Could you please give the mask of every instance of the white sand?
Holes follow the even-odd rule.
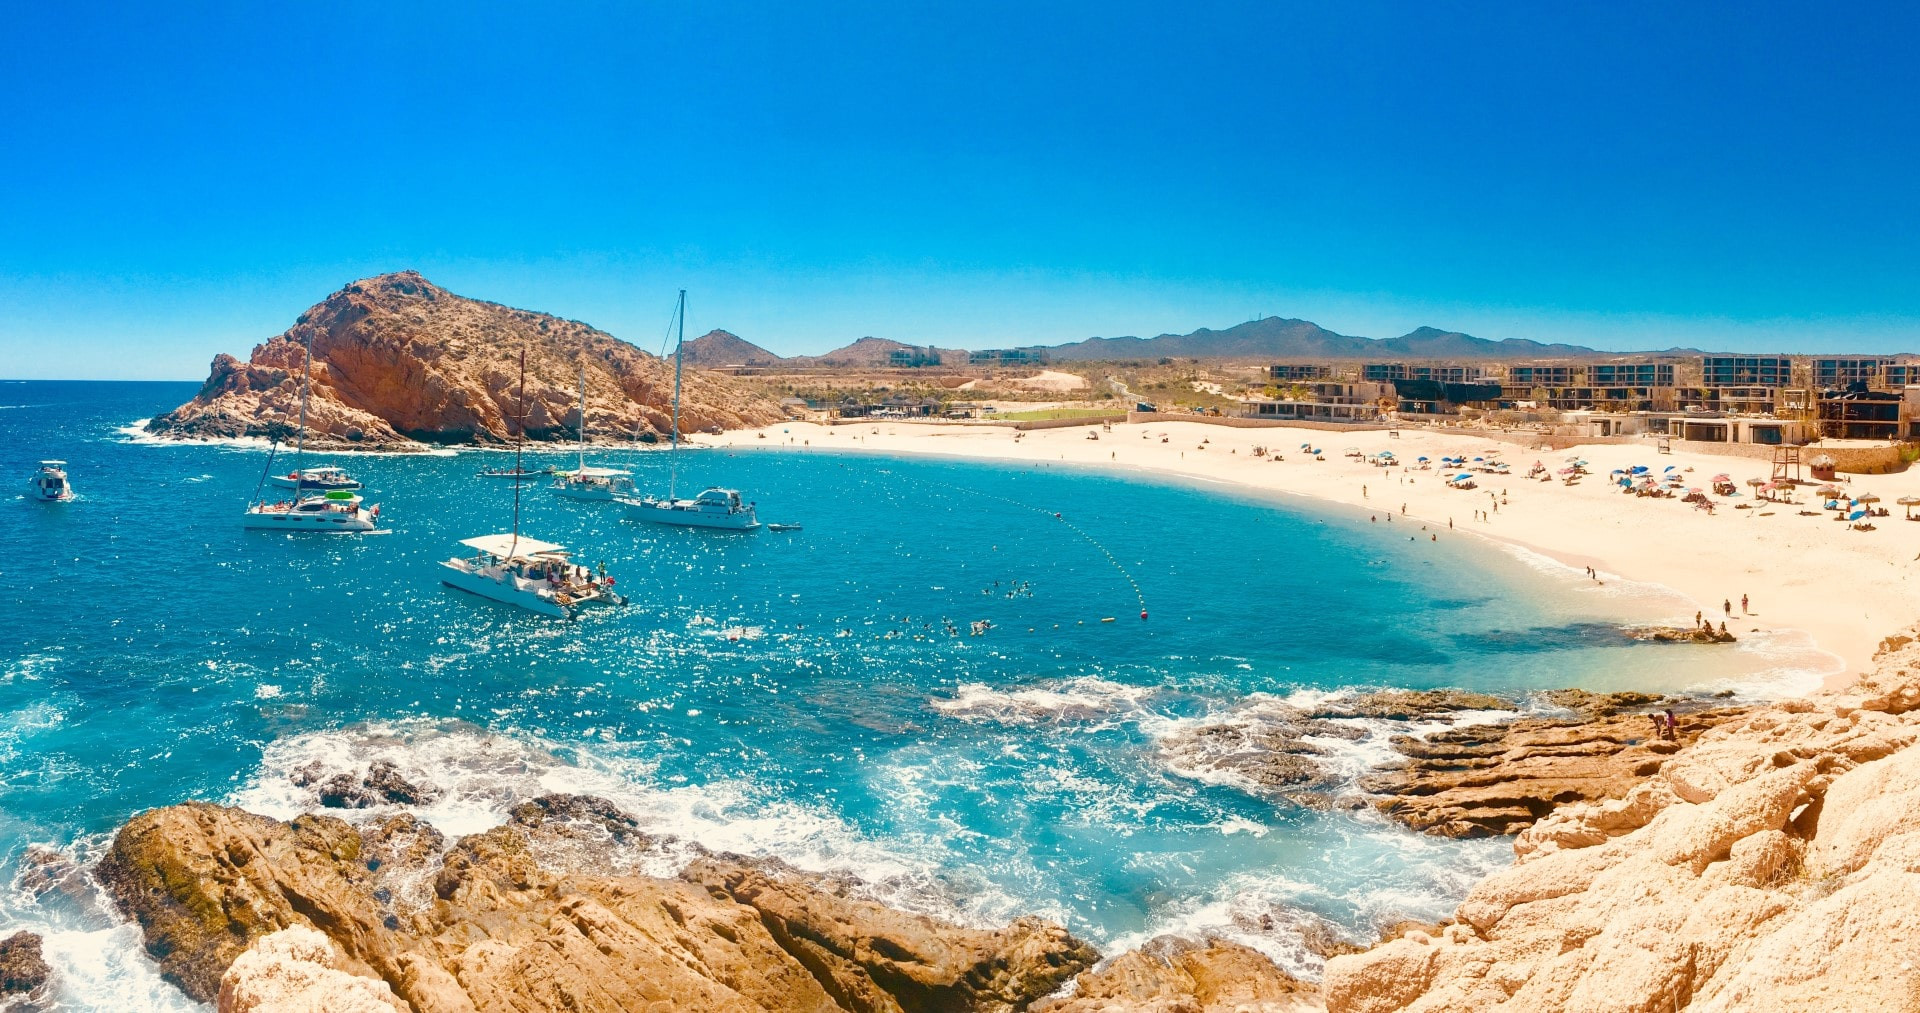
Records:
[[[1230,483],[1272,492],[1303,494],[1371,513],[1406,508],[1406,518],[1457,530],[1523,545],[1579,569],[1592,565],[1606,578],[1662,584],[1693,600],[1715,624],[1726,618],[1721,603],[1732,600],[1731,632],[1800,629],[1841,660],[1825,683],[1844,686],[1867,667],[1882,637],[1920,616],[1920,522],[1908,523],[1896,498],[1920,495],[1920,468],[1898,475],[1850,476],[1850,491],[1878,493],[1891,516],[1874,520],[1877,531],[1857,532],[1819,508],[1811,487],[1802,487],[1797,506],[1758,503],[1745,481],[1770,476],[1765,460],[1655,451],[1652,442],[1547,452],[1468,435],[1408,429],[1396,440],[1383,432],[1341,433],[1277,427],[1241,429],[1195,423],[1118,424],[1095,441],[1086,438],[1097,426],[1028,431],[1016,442],[1011,427],[886,423],[836,426],[786,422],[763,431],[733,431],[714,441],[744,448],[816,448],[1018,461],[1063,461]],[[1607,472],[1636,464],[1691,469],[1687,484],[1704,488],[1713,474],[1729,473],[1742,495],[1721,499],[1713,516],[1675,499],[1644,499],[1626,495],[1607,483]],[[1384,470],[1342,455],[1349,446],[1370,453],[1391,449],[1407,466],[1419,456],[1478,456],[1497,449],[1515,471],[1511,476],[1476,475],[1480,488],[1469,491],[1446,488],[1441,471]],[[1576,453],[1593,471],[1576,486],[1526,480],[1522,475],[1538,459],[1557,472]],[[1481,521],[1474,511],[1493,509],[1489,494],[1506,491],[1508,501]],[[1251,456],[1256,445],[1285,455],[1279,463]],[[1298,450],[1306,440],[1323,451],[1324,462]],[[1741,614],[1741,595],[1750,596],[1751,614]]]

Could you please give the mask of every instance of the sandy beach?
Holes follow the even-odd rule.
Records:
[[[1162,422],[1025,431],[999,426],[888,422],[833,426],[797,422],[728,433],[714,441],[735,448],[812,448],[1031,462],[1065,462],[1225,483],[1268,493],[1304,495],[1373,515],[1430,525],[1444,538],[1463,533],[1522,545],[1582,571],[1593,566],[1603,580],[1621,579],[1663,585],[1693,601],[1705,617],[1738,635],[1758,631],[1802,630],[1836,660],[1823,685],[1842,687],[1867,668],[1882,639],[1920,613],[1920,584],[1913,580],[1920,525],[1906,522],[1897,498],[1920,495],[1920,473],[1840,477],[1852,494],[1877,493],[1890,516],[1874,519],[1875,531],[1857,531],[1820,508],[1812,486],[1802,486],[1793,505],[1759,502],[1745,480],[1770,476],[1765,460],[1682,453],[1659,454],[1653,444],[1597,445],[1547,452],[1468,434],[1419,429],[1349,433]],[[1637,466],[1681,468],[1689,486],[1706,487],[1714,474],[1730,474],[1741,495],[1714,499],[1712,514],[1679,500],[1628,496],[1607,481],[1609,471]],[[1477,490],[1450,489],[1441,470],[1384,469],[1344,455],[1350,447],[1368,454],[1391,450],[1410,469],[1418,457],[1483,456],[1494,450],[1513,468],[1511,476],[1477,475]],[[1557,473],[1573,455],[1585,460],[1591,474],[1569,487]],[[1556,472],[1552,481],[1528,480],[1524,473],[1538,460]],[[1306,440],[1322,451],[1323,461],[1299,449]],[[1253,456],[1256,446],[1283,459]]]

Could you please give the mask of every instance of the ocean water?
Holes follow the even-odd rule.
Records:
[[[1217,933],[1255,945],[1298,973],[1318,973],[1305,934],[1365,939],[1383,921],[1447,914],[1475,879],[1510,859],[1506,841],[1447,842],[1407,832],[1367,812],[1292,805],[1167,748],[1197,722],[1259,724],[1274,705],[1373,687],[1461,687],[1514,695],[1555,687],[1768,691],[1801,678],[1799,644],[1755,641],[1729,651],[1628,642],[1618,626],[1692,611],[1657,588],[1593,584],[1547,561],[1413,525],[1118,474],[785,450],[683,452],[682,488],[721,483],[746,489],[764,520],[803,524],[803,531],[746,535],[665,529],[623,521],[618,506],[576,503],[524,486],[522,531],[606,563],[635,604],[559,623],[440,586],[436,566],[463,538],[507,529],[511,486],[473,476],[498,453],[332,456],[362,479],[392,531],[363,537],[248,533],[237,522],[266,461],[260,447],[154,444],[128,428],[191,397],[194,384],[0,383],[0,591],[0,884],[0,928],[44,931],[67,1009],[191,1009],[139,953],[138,937],[87,889],[84,865],[123,820],[144,808],[202,797],[287,817],[317,804],[288,774],[310,761],[347,771],[384,757],[440,792],[421,815],[453,834],[494,826],[516,799],[554,789],[607,795],[659,831],[700,845],[858,875],[876,899],[977,924],[1032,913],[1060,921],[1110,951],[1164,932]],[[40,457],[66,458],[79,499],[58,507],[16,498]],[[1362,721],[1364,738],[1326,742],[1348,775],[1391,757],[1385,739],[1407,725]],[[643,489],[666,485],[664,452],[595,451],[594,462],[632,467]],[[635,859],[645,871],[668,872],[682,855],[671,848]]]

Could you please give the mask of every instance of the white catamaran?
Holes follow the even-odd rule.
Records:
[[[680,441],[681,372],[684,349],[685,314],[685,290],[680,290],[677,310],[678,334],[675,355],[675,373],[669,494],[664,500],[649,496],[639,500],[623,500],[628,506],[627,516],[631,519],[654,523],[725,530],[752,531],[760,528],[753,503],[743,500],[738,490],[710,487],[688,501],[677,498],[677,453]]]
[[[585,604],[600,603],[625,605],[628,599],[614,592],[615,580],[601,569],[591,570],[572,562],[569,552],[560,545],[523,536],[519,533],[520,486],[514,482],[513,530],[465,539],[460,544],[475,551],[472,556],[458,555],[441,562],[443,583],[452,587],[541,614],[572,619]],[[520,471],[525,419],[525,352],[521,357],[521,432],[516,447],[515,471]]]
[[[637,491],[631,478],[631,472],[619,469],[585,466],[586,431],[585,366],[583,357],[580,366],[578,436],[578,452],[576,469],[555,471],[555,480],[550,487],[555,494],[573,499],[604,502],[636,495]]]
[[[378,505],[367,507],[353,491],[361,486],[337,467],[325,466],[301,469],[298,464],[303,448],[311,374],[311,331],[304,344],[305,358],[295,465],[287,477],[272,476],[278,441],[274,441],[253,502],[247,507],[241,524],[248,529],[324,533],[363,533],[376,531],[380,510]],[[262,496],[269,476],[291,490],[291,498],[269,502]]]

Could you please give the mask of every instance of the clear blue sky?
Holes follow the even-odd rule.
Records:
[[[0,377],[200,378],[215,351],[244,353],[349,279],[410,266],[456,292],[578,318],[656,348],[677,287],[690,288],[691,328],[725,327],[780,352],[819,351],[865,334],[966,348],[1227,326],[1263,313],[1306,317],[1340,332],[1389,337],[1425,323],[1479,334],[1633,348],[1687,345],[1758,350],[1920,350],[1920,17],[1912,5],[1739,5],[1169,4],[771,4],[681,3],[8,5],[0,116]]]

